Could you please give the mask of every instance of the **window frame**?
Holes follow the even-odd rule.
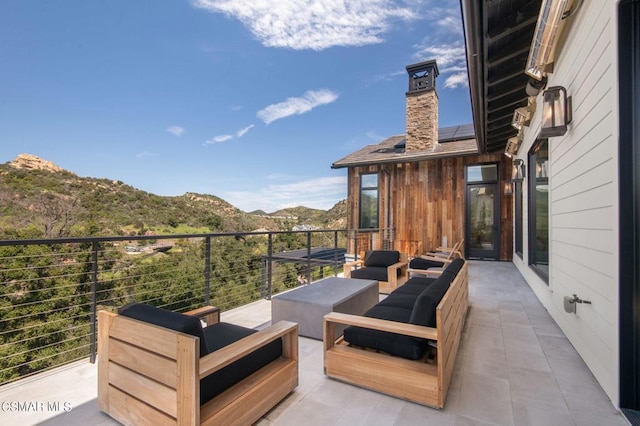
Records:
[[[524,226],[523,193],[522,189],[523,189],[522,181],[513,181],[514,205],[514,250],[516,255],[523,259],[524,235]]]
[[[549,245],[550,241],[549,234],[549,192],[547,191],[547,266],[546,270],[538,266],[537,234],[539,226],[537,212],[538,193],[537,189],[538,185],[544,185],[549,186],[548,169],[545,176],[538,176],[537,171],[538,154],[546,143],[547,158],[546,156],[547,165],[549,162],[549,144],[547,138],[537,139],[530,149],[528,155],[528,192],[527,196],[528,200],[528,265],[548,286],[549,282]]]
[[[375,229],[379,228],[380,212],[380,207],[379,203],[380,197],[380,178],[379,173],[375,172],[371,173],[361,173],[359,177],[359,188],[358,195],[359,193],[358,224],[359,229]],[[375,190],[376,203],[375,208],[375,217],[372,221],[371,217],[369,222],[376,224],[373,226],[363,227],[363,193],[366,191],[372,191]],[[364,178],[370,176],[376,176],[376,186],[364,186],[363,184]]]

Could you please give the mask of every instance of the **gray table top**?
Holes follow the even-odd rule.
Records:
[[[338,277],[329,277],[313,283],[273,296],[273,299],[302,302],[325,304],[329,302],[338,303],[355,295],[373,286],[377,288],[378,282],[374,280],[356,279],[350,279]]]

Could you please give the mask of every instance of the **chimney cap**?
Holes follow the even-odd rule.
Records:
[[[429,60],[414,64],[408,65],[406,67],[407,72],[410,74],[431,68],[433,68],[435,74],[434,77],[437,77],[439,74],[439,72],[435,58],[434,60]]]

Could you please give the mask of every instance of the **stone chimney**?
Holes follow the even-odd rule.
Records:
[[[406,135],[405,152],[430,151],[436,148],[438,144],[438,98],[435,88],[435,80],[439,73],[435,59],[411,65],[406,67],[409,78],[409,88],[406,94]]]

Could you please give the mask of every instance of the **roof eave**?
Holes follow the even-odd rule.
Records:
[[[482,154],[486,153],[485,126],[484,86],[485,82],[484,70],[485,70],[483,46],[483,30],[481,9],[484,2],[476,0],[460,0],[461,12],[463,23],[463,28],[468,68],[468,76],[470,96],[472,107],[472,112],[476,137],[478,152]]]

